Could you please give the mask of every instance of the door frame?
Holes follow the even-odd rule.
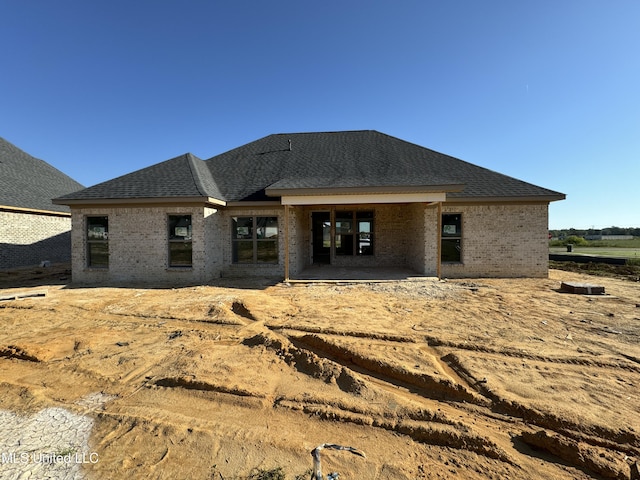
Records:
[[[334,234],[333,209],[327,208],[329,209],[324,209],[312,210],[310,213],[310,243],[309,247],[310,263],[312,265],[328,265],[332,264],[333,258],[333,247],[334,239],[333,241]],[[315,253],[315,228],[316,224],[314,221],[314,214],[323,214],[328,215],[330,243],[328,254],[327,261],[317,261]]]

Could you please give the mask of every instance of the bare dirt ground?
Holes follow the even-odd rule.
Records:
[[[339,471],[342,479],[445,479],[545,479],[630,478],[630,466],[640,459],[640,283],[551,269],[548,279],[425,280],[354,284],[258,284],[249,282],[170,289],[132,288],[77,288],[66,285],[68,274],[52,270],[0,276],[0,297],[15,293],[47,292],[45,296],[0,301],[0,410],[25,418],[54,407],[89,416],[94,422],[87,446],[99,461],[81,464],[82,478],[236,479],[247,478],[309,478],[312,447],[328,441],[364,450],[366,459],[338,451],[323,451],[323,471]],[[585,296],[559,293],[561,280],[604,284],[607,296]],[[86,398],[102,398],[88,407]]]

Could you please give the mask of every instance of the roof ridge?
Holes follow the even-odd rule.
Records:
[[[356,133],[368,133],[372,132],[381,133],[374,129],[356,129],[354,130],[339,130],[317,131],[295,132],[283,132],[270,134],[262,138],[266,138],[271,136],[292,135],[306,135],[329,134],[333,134]]]
[[[185,154],[187,159],[196,188],[201,195],[215,198],[222,200],[219,187],[205,161],[189,152]],[[207,189],[206,185],[213,185],[216,191],[212,192]]]
[[[189,152],[183,155],[186,157],[192,176],[195,185],[198,192],[204,196],[206,196],[206,191],[203,184],[197,167],[195,163],[197,157]]]

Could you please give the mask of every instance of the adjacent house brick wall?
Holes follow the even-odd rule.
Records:
[[[71,218],[67,216],[7,211],[0,211],[0,269],[6,269],[24,266],[36,265],[45,260],[52,262],[68,262],[71,256],[71,245],[70,240]]]

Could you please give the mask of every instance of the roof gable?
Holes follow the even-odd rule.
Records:
[[[49,164],[28,154],[4,139],[0,137],[0,206],[6,206],[24,209],[59,212],[69,212],[69,207],[53,204],[51,199],[83,189],[82,185]]]
[[[62,203],[67,200],[87,201],[109,199],[125,199],[129,200],[142,199],[182,198],[189,199],[205,197],[221,198],[214,180],[203,161],[188,153],[177,157],[107,181],[74,193],[60,197],[55,200]]]

